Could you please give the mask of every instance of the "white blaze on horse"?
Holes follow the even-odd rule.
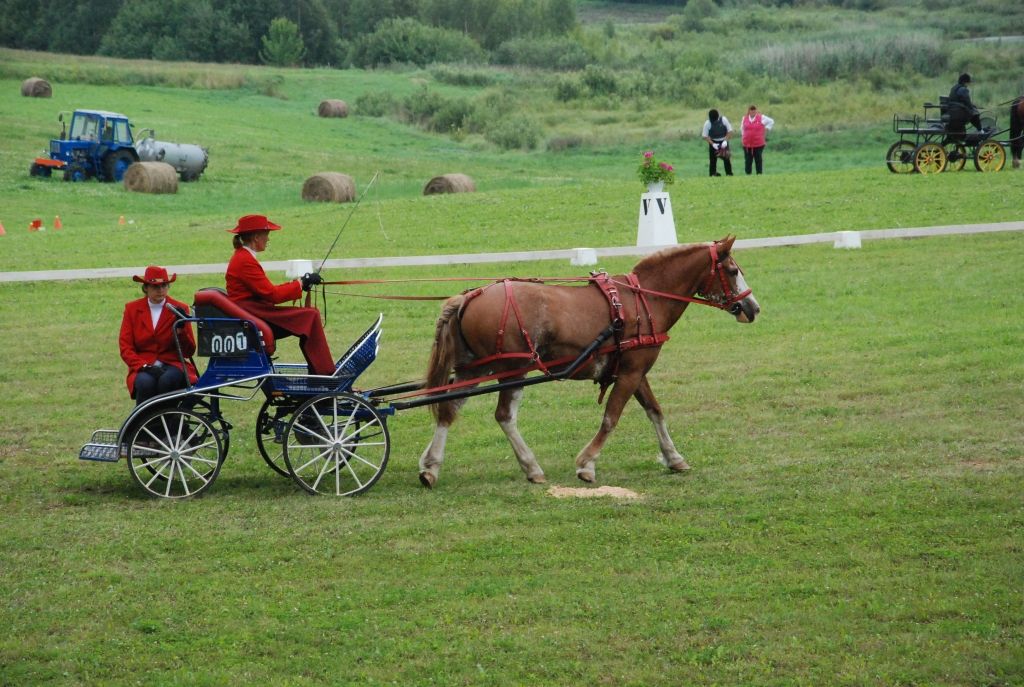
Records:
[[[606,332],[614,332],[571,374],[572,379],[595,380],[604,391],[611,386],[600,429],[576,457],[576,475],[585,482],[596,481],[595,464],[609,435],[613,431],[630,396],[637,398],[654,427],[660,447],[660,461],[672,471],[686,471],[690,467],[674,445],[646,376],[660,353],[668,331],[693,301],[727,310],[741,323],[753,322],[760,309],[731,253],[735,237],[728,236],[717,242],[666,248],[639,261],[629,275],[595,275],[586,288],[507,279],[448,299],[439,318],[427,375],[426,385],[437,390],[471,386],[487,379],[522,380],[529,371],[553,372],[578,360],[585,349]],[[494,416],[507,437],[529,482],[545,483],[544,472],[517,429],[517,413],[524,388],[501,388]],[[447,434],[465,398],[436,403],[431,407],[437,423],[434,436],[419,460],[419,479],[427,488],[436,484],[444,459]]]

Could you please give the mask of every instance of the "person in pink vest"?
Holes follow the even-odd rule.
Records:
[[[743,118],[741,126],[741,139],[744,150],[745,174],[750,175],[752,171],[752,167],[756,167],[756,172],[759,176],[763,171],[763,151],[766,144],[766,134],[774,127],[774,120],[763,113],[759,112],[756,105],[750,105],[747,114]]]

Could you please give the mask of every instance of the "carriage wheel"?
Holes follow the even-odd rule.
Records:
[[[194,400],[197,397],[191,396],[179,403],[179,407],[188,410],[196,410],[198,407],[197,413],[213,425],[221,442],[221,449],[220,454],[222,463],[226,458],[230,448],[230,430],[233,426],[225,420],[217,411],[216,414],[211,403],[201,398]]]
[[[966,147],[960,143],[953,143],[947,157],[947,171],[961,171],[965,165],[967,160],[970,156],[967,151]]]
[[[1005,149],[999,141],[989,140],[978,146],[975,152],[974,159],[974,163],[977,170],[983,172],[998,172],[1004,167],[1006,159],[1006,154]]]
[[[292,477],[284,460],[283,445],[283,436],[286,423],[284,417],[293,410],[295,406],[285,407],[274,402],[268,398],[264,403],[259,412],[256,423],[256,440],[259,451],[263,459],[274,471],[287,478]]]
[[[150,495],[165,498],[181,499],[199,495],[212,485],[219,473],[224,456],[220,434],[206,418],[191,410],[175,408],[158,408],[145,416],[136,424],[127,442],[128,451],[127,462],[133,479]]]
[[[912,173],[914,170],[914,144],[908,141],[898,141],[891,146],[887,152],[886,163],[891,172],[899,174]]]
[[[386,468],[390,447],[390,440],[384,417],[367,401],[353,394],[342,393],[311,398],[299,407],[288,424],[284,436],[284,459],[293,478],[302,488],[311,493],[353,496],[367,491],[379,478]]]
[[[939,173],[945,169],[947,161],[947,157],[945,151],[942,146],[936,143],[924,143],[916,148],[914,152],[914,166],[915,170],[922,174]]]

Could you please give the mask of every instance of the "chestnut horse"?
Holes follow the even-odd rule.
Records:
[[[750,323],[761,310],[730,253],[736,237],[728,236],[717,242],[666,248],[639,261],[630,275],[596,275],[586,287],[507,280],[448,299],[439,318],[427,375],[427,385],[433,389],[446,388],[495,374],[509,380],[523,379],[528,371],[565,368],[604,332],[616,331],[612,342],[602,345],[572,375],[572,379],[590,379],[601,384],[602,391],[611,386],[600,430],[576,457],[576,475],[585,482],[595,481],[595,464],[609,435],[613,431],[630,396],[637,398],[654,427],[660,447],[660,461],[676,473],[690,468],[674,445],[646,376],[658,357],[668,332],[691,302],[700,302],[729,311],[741,322]],[[494,416],[509,440],[526,478],[533,483],[546,482],[543,470],[517,429],[517,412],[524,388],[501,388]],[[466,398],[433,404],[436,432],[419,461],[419,479],[428,489],[436,483],[443,462],[448,431]]]
[[[1012,164],[1014,168],[1019,168],[1021,164],[1022,152],[1024,152],[1024,94],[1011,103],[1010,111],[1010,143],[1012,158]]]

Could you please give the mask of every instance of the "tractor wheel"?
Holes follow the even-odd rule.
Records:
[[[106,181],[122,182],[125,173],[130,166],[137,161],[136,157],[127,150],[122,149],[108,153],[103,159],[103,165],[106,176]]]
[[[87,180],[90,176],[86,167],[80,163],[71,163],[65,168],[64,175],[64,181],[78,182]]]
[[[52,175],[52,170],[50,167],[36,163],[33,163],[30,168],[30,176],[48,178]]]

